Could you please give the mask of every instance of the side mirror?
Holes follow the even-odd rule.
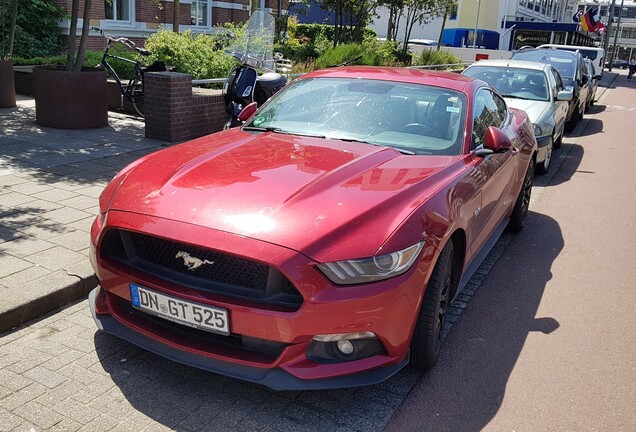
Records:
[[[481,157],[484,157],[490,154],[506,151],[512,148],[512,143],[507,135],[500,129],[493,126],[488,127],[484,140],[483,148],[476,151],[476,154]]]
[[[246,106],[242,109],[238,116],[238,120],[241,122],[245,122],[247,120],[256,112],[258,106],[257,102],[252,102]]]
[[[573,90],[563,90],[558,92],[556,100],[560,101],[571,101],[573,98]]]

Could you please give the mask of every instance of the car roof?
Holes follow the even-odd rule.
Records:
[[[550,58],[573,59],[578,59],[580,55],[582,59],[580,52],[571,51],[565,50],[561,50],[549,48],[536,48],[538,49],[524,51],[513,54],[513,58],[518,55],[523,56],[529,55],[534,57],[535,55],[538,59],[542,55],[547,56]]]
[[[475,86],[480,81],[467,76],[452,72],[423,70],[414,68],[377,67],[367,66],[345,66],[314,71],[302,76],[298,79],[321,78],[339,78],[384,80],[388,81],[409,83],[427,85],[446,88],[466,93],[467,88]]]
[[[577,49],[586,50],[584,49],[591,50],[589,49],[596,50],[603,50],[604,52],[604,48],[600,47],[586,46],[571,45],[549,44],[543,44],[536,48],[542,49],[557,48]]]
[[[468,66],[468,68],[478,66],[508,67],[525,69],[540,70],[544,70],[551,65],[545,63],[527,60],[498,59],[488,59],[486,60],[480,60]]]

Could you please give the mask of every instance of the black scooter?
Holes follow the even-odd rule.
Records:
[[[272,16],[262,11],[256,11],[251,16],[243,36],[234,43],[226,52],[241,62],[240,66],[234,67],[227,76],[223,89],[223,94],[227,116],[224,129],[227,129],[238,126],[242,123],[238,117],[243,108],[253,102],[257,103],[259,107],[287,83],[287,77],[275,72],[276,68],[273,56],[274,26],[274,20]],[[257,69],[266,72],[262,75],[258,75]]]

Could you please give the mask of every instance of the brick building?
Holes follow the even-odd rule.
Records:
[[[111,35],[127,37],[139,43],[160,28],[172,29],[174,4],[172,0],[92,0],[90,26],[99,26]],[[227,22],[241,23],[248,20],[252,10],[261,9],[277,17],[287,14],[289,0],[228,0],[224,1],[206,0],[179,0],[180,31],[189,30],[196,32],[211,33],[215,31],[215,27]],[[89,48],[102,48],[105,43],[104,39],[92,31],[88,43]],[[51,0],[66,10],[70,16],[72,0]],[[83,9],[83,3],[81,1],[79,27],[81,29]],[[69,21],[62,22],[62,27],[69,28]]]

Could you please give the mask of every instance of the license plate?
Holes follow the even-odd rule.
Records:
[[[132,303],[134,307],[167,320],[191,327],[215,333],[226,335],[230,335],[228,314],[226,309],[204,305],[165,295],[131,283],[130,287]]]

